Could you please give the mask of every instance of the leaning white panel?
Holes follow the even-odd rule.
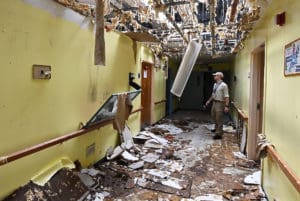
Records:
[[[177,74],[172,87],[171,92],[173,94],[177,96],[177,97],[181,97],[182,94],[188,80],[192,71],[193,67],[194,66],[197,59],[202,46],[202,45],[198,43],[195,41],[191,41],[189,44],[187,49],[183,58]]]

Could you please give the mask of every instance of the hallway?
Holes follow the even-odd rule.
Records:
[[[300,145],[300,94],[297,88],[300,84],[300,0],[294,0],[5,0],[0,5],[0,120],[1,124],[0,143],[0,199],[24,201],[53,200],[61,201],[142,200],[223,201],[227,200],[300,201]],[[255,185],[246,184],[253,176]],[[216,124],[214,132],[212,123]]]
[[[136,169],[131,165],[135,163],[125,158],[119,157],[111,161],[100,161],[89,169],[80,169],[79,165],[76,170],[62,170],[55,175],[44,187],[37,186],[31,183],[18,190],[4,201],[37,200],[59,200],[62,195],[64,200],[82,200],[86,201],[93,200],[120,200],[137,201],[141,200],[158,201],[194,201],[250,200],[263,200],[263,194],[260,185],[248,185],[243,182],[245,177],[259,171],[259,165],[253,161],[248,161],[244,155],[240,152],[235,131],[232,127],[223,129],[232,133],[226,133],[223,140],[212,140],[212,134],[210,131],[211,123],[208,115],[202,112],[196,111],[178,111],[171,118],[162,120],[153,126],[147,128],[134,138],[136,145],[141,151],[135,155],[144,160],[144,164]],[[161,139],[168,139],[167,144],[157,142],[151,145],[148,140],[142,140],[143,132],[149,132]],[[150,153],[153,155],[148,159],[142,158]],[[74,194],[70,189],[74,190],[78,193]],[[72,180],[67,174],[73,175]],[[51,187],[54,183],[58,188]]]

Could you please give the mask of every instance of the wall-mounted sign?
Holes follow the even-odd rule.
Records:
[[[295,75],[300,74],[300,38],[290,43],[285,46],[285,50],[284,55],[285,55],[284,70],[284,75],[287,76]]]

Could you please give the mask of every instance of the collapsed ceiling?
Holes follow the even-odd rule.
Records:
[[[156,55],[165,55],[169,57],[182,57],[185,51],[186,46],[190,40],[196,40],[203,44],[203,47],[200,54],[203,56],[209,56],[213,58],[221,57],[225,57],[243,48],[243,42],[255,24],[259,19],[263,10],[267,7],[271,0],[105,0],[104,14],[105,18],[105,27],[106,31],[117,31],[131,35],[141,33],[140,39],[146,38],[144,41],[140,40],[151,48]],[[86,16],[95,17],[95,12],[96,0],[54,0]]]

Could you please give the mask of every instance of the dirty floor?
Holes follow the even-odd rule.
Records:
[[[246,185],[244,180],[246,176],[259,173],[259,165],[252,161],[248,161],[239,150],[237,138],[234,130],[231,126],[224,128],[227,132],[221,140],[213,140],[210,128],[212,127],[208,115],[200,112],[178,112],[169,119],[164,119],[157,124],[148,128],[133,139],[137,150],[129,156],[120,156],[112,160],[103,160],[88,169],[70,170],[64,169],[60,171],[43,187],[38,186],[31,182],[17,190],[4,200],[79,200],[83,201],[120,200],[139,201],[137,200],[181,201],[210,201],[233,200],[247,201],[254,200],[266,200],[258,182],[251,180]]]

